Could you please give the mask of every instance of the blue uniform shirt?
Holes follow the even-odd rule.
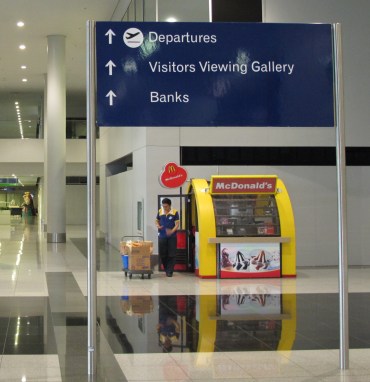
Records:
[[[156,219],[159,222],[159,226],[162,226],[163,228],[158,230],[158,235],[160,238],[164,238],[168,237],[166,233],[166,229],[172,229],[175,227],[175,223],[180,220],[179,219],[179,215],[177,210],[171,208],[171,209],[167,215],[166,214],[162,208],[158,210],[158,213]],[[175,236],[177,232],[175,232],[170,236]]]

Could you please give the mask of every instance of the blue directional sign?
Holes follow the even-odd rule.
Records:
[[[328,24],[215,23],[96,22],[97,83],[97,123],[101,126],[334,126],[333,64],[332,51],[332,27]]]

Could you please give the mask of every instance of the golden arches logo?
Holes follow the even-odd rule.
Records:
[[[168,172],[171,173],[175,173],[176,171],[176,169],[174,165],[169,165],[168,168]]]

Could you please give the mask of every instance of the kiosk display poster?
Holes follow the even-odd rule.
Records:
[[[266,294],[257,290],[254,293],[242,294],[224,294],[220,296],[219,304],[220,304],[219,312],[222,316],[249,315],[260,315],[265,318],[266,314],[273,314],[277,315],[282,313],[281,294]]]
[[[219,251],[219,278],[263,278],[261,277],[272,278],[281,277],[281,258],[280,243],[249,243],[245,244],[233,243],[229,243],[225,244],[221,243]]]

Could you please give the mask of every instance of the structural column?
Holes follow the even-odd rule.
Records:
[[[47,200],[47,242],[52,243],[61,243],[66,242],[66,209],[65,205],[66,197],[66,120],[66,81],[65,58],[65,36],[59,35],[52,35],[47,37],[48,56],[47,75],[47,107],[46,109],[47,145],[46,155],[47,161],[46,166],[47,182],[46,186]]]
[[[41,216],[40,214],[41,220],[41,225],[43,232],[47,232],[47,191],[46,187],[47,183],[47,162],[48,164],[47,157],[47,74],[44,74],[44,92],[42,116],[42,135],[39,137],[44,139],[44,167],[42,185],[42,201]]]

